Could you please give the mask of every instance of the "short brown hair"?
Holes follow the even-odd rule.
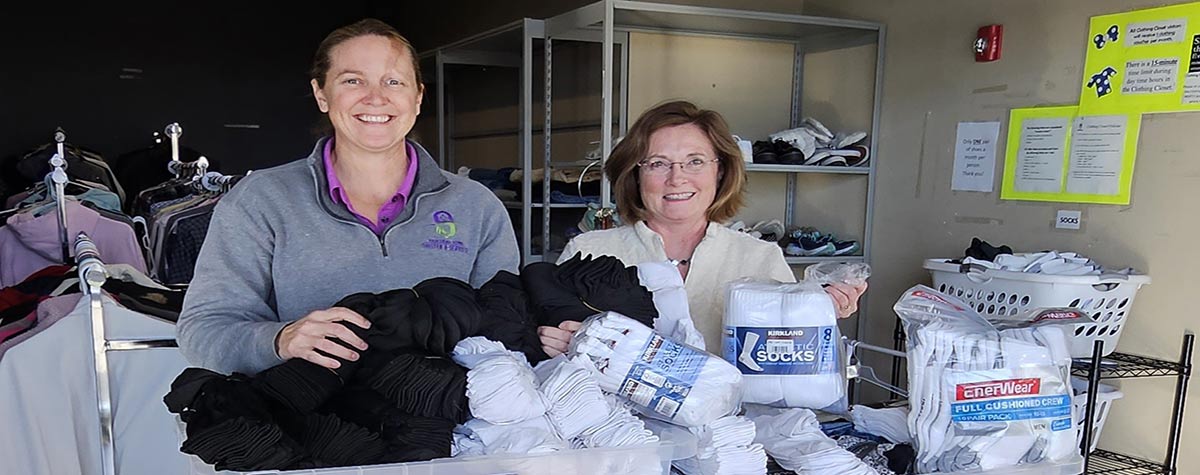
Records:
[[[331,66],[331,53],[334,48],[342,43],[351,39],[363,36],[380,36],[399,43],[408,51],[415,74],[416,85],[419,89],[424,87],[418,58],[415,49],[410,42],[393,27],[377,19],[367,18],[346,26],[341,27],[329,33],[319,45],[315,54],[310,74],[311,78],[316,80],[319,87],[324,87],[326,76]]]
[[[734,217],[743,205],[746,174],[741,153],[724,118],[718,112],[699,108],[689,101],[674,101],[661,104],[643,113],[634,123],[627,133],[615,147],[606,162],[604,171],[613,184],[613,192],[617,207],[623,221],[629,225],[646,218],[648,212],[641,198],[638,163],[646,158],[651,135],[662,128],[681,125],[694,124],[704,131],[717,155],[720,172],[714,200],[707,210],[707,219],[711,222],[724,222]]]

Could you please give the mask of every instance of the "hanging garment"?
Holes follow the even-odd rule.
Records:
[[[38,216],[27,214],[18,214],[8,218],[8,224],[0,229],[0,287],[7,287],[16,284],[34,272],[47,266],[62,263],[62,253],[56,213],[52,212]],[[93,240],[105,262],[129,264],[144,274],[146,266],[141,250],[131,228],[127,225],[101,216],[97,212],[71,200],[65,200],[68,238],[72,239],[80,232],[85,232]]]
[[[987,470],[1026,465],[1066,462],[1078,454],[1069,376],[1071,357],[1062,325],[1091,322],[1085,314],[1070,309],[1032,312],[992,324],[958,299],[919,285],[905,293],[895,306],[909,336],[908,351],[911,411],[907,422],[918,450],[917,470],[947,472],[978,469]]]
[[[125,200],[124,192],[112,170],[99,154],[68,143],[64,147],[66,166],[65,170],[69,177],[101,184],[109,190],[117,194],[123,204]],[[36,149],[24,155],[13,164],[13,171],[19,176],[22,183],[34,183],[42,181],[45,176],[51,172],[49,161],[53,155],[57,153],[56,145],[52,143],[43,145]]]
[[[46,301],[43,306],[54,302],[61,311],[61,303],[76,299],[78,304],[56,320],[50,315],[38,322],[47,328],[19,342],[7,341],[0,363],[0,426],[5,428],[0,437],[0,457],[7,473],[35,474],[66,473],[89,475],[100,475],[100,433],[91,338],[90,301],[74,295]],[[187,365],[175,348],[108,353],[114,421],[115,465],[120,474],[187,473],[187,460],[178,451],[178,439],[175,419],[157,400],[169,390],[169,382]],[[121,308],[108,297],[103,297],[107,336],[111,339],[168,339],[174,336],[174,325]]]
[[[798,284],[768,284],[749,282],[736,282],[729,285],[725,321],[725,360],[738,367],[744,378],[743,397],[745,402],[782,407],[797,407],[821,409],[844,403],[847,384],[842,370],[839,333],[833,300],[820,285],[806,280]]]
[[[168,167],[172,157],[170,141],[165,140],[152,146],[124,153],[111,160],[111,167],[117,180],[121,183],[129,196],[136,197],[141,192],[155,185],[174,178]],[[179,146],[179,161],[189,163],[198,160],[201,154],[194,149],[184,146]],[[209,169],[221,170],[220,162],[215,159],[209,159]],[[132,203],[134,199],[130,199],[125,210],[132,212]]]
[[[614,393],[634,403],[641,413],[687,427],[702,426],[712,421],[735,412],[740,400],[742,378],[736,368],[713,355],[666,338],[634,320],[614,312],[606,312],[586,320],[574,336],[569,348],[569,357],[588,366],[604,391]]]

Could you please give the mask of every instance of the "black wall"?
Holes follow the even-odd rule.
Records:
[[[0,109],[0,156],[6,156],[49,141],[56,126],[65,128],[70,142],[96,150],[107,156],[150,145],[152,133],[177,120],[184,128],[183,143],[222,163],[221,172],[238,173],[281,163],[306,155],[312,147],[312,130],[320,118],[312,99],[306,72],[317,44],[330,30],[366,15],[365,2],[340,2],[329,10],[281,12],[263,2],[183,4],[168,10],[117,6],[65,8],[56,12],[14,15],[0,13]],[[235,128],[228,125],[255,125],[259,128]]]
[[[436,2],[350,0],[316,5],[245,1],[159,2],[135,7],[106,2],[101,6],[55,4],[53,8],[23,5],[21,13],[0,10],[0,158],[12,155],[49,141],[56,126],[65,128],[70,142],[99,151],[107,157],[150,145],[152,134],[171,122],[180,122],[185,130],[182,143],[222,163],[219,171],[233,174],[283,163],[309,154],[321,118],[313,101],[306,73],[318,42],[331,30],[370,15],[395,25],[421,51],[524,17],[547,17],[588,1],[515,0],[510,2],[451,0]],[[429,97],[426,112],[434,105]]]

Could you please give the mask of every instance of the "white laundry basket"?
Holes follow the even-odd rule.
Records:
[[[1097,323],[1075,325],[1070,343],[1072,357],[1090,357],[1094,340],[1104,340],[1104,355],[1113,352],[1130,313],[1138,289],[1152,280],[1146,275],[1063,276],[1013,272],[951,263],[944,259],[930,259],[925,261],[923,267],[931,272],[934,289],[961,299],[984,316],[1001,318],[1015,316],[1028,309],[1052,307],[1074,307],[1090,315]]]
[[[1092,440],[1089,452],[1094,451],[1097,447],[1104,424],[1115,400],[1123,398],[1123,393],[1113,386],[1101,382],[1097,387],[1096,404],[1093,422]],[[1076,430],[1078,434],[1078,440],[1082,441],[1084,424],[1086,417],[1087,389],[1088,381],[1082,378],[1072,377],[1071,382],[1074,394],[1072,400],[1075,412]]]

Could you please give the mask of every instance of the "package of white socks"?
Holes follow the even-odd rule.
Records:
[[[686,427],[702,426],[719,418],[736,412],[740,403],[742,377],[736,368],[716,356],[666,337],[629,318],[614,312],[605,312],[588,318],[573,337],[568,353],[570,359],[581,363],[591,371],[602,389],[631,402],[639,412]]]
[[[652,292],[653,301],[659,316],[654,322],[654,330],[665,336],[696,348],[706,348],[703,335],[696,328],[690,316],[689,306],[683,280],[676,265],[664,261],[662,262],[646,262],[637,265],[640,284]]]
[[[796,284],[773,284],[749,282],[736,282],[729,285],[724,318],[724,357],[740,371],[744,378],[743,389],[743,402],[783,407],[799,407],[817,409],[843,404],[847,386],[839,356],[840,339],[835,307],[832,299],[818,283],[804,281]]]
[[[958,299],[919,285],[907,291],[894,308],[904,323],[907,339],[910,411],[908,425],[917,449],[917,468],[921,473],[988,470],[1032,464],[1068,462],[1079,455],[1069,375],[1071,361],[1064,326],[1092,321],[1080,312],[1060,309],[1032,312],[1015,319],[991,323]]]

